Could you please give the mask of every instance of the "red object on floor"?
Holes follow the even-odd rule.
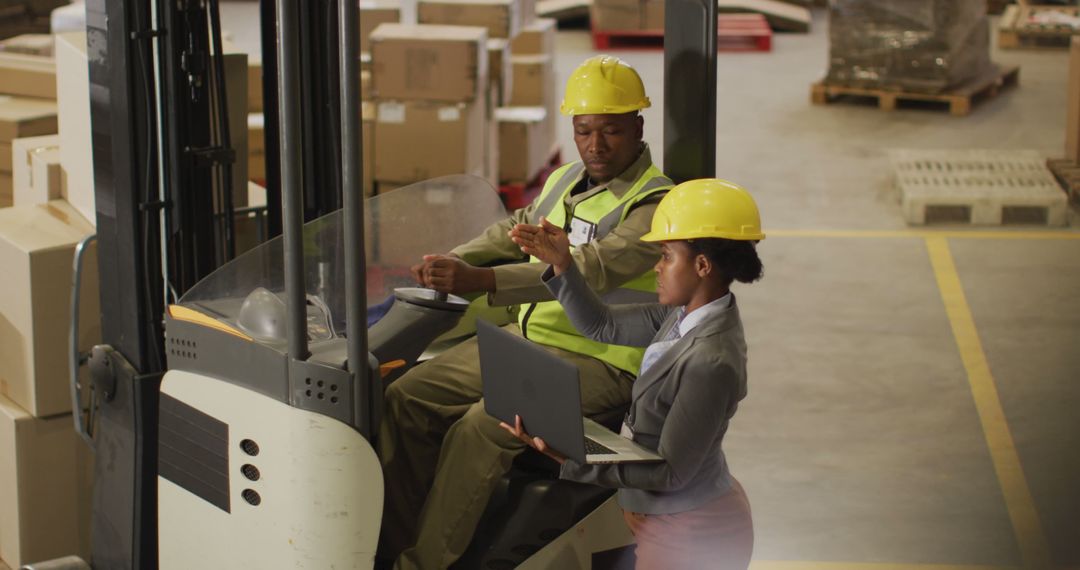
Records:
[[[526,206],[534,200],[542,190],[547,178],[562,164],[561,149],[556,145],[546,165],[538,171],[528,183],[509,183],[500,185],[498,191],[507,210],[512,211]]]
[[[717,52],[762,51],[771,51],[773,32],[763,14],[752,14],[722,14],[718,15],[717,36]],[[634,49],[643,50],[662,50],[664,30],[598,30],[592,29],[591,34],[594,49],[601,50]]]

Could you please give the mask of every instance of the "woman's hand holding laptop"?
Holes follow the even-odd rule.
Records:
[[[515,426],[510,426],[504,422],[500,422],[500,426],[531,447],[553,459],[561,465],[566,461],[566,458],[547,446],[543,439],[539,437],[532,437],[524,430],[521,417],[515,414]]]

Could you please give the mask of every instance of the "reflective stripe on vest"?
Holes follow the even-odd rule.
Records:
[[[557,301],[533,303],[519,312],[519,322],[525,335],[532,341],[591,356],[633,374],[637,375],[644,349],[599,343],[585,338],[578,333]],[[610,192],[600,192],[575,205],[573,216],[597,225],[594,240],[600,239],[615,229],[634,205],[651,195],[668,189],[674,184],[654,166],[650,166],[620,199]],[[531,220],[535,225],[543,215],[554,225],[566,227],[568,213],[564,205],[565,199],[584,174],[584,166],[580,161],[564,166],[553,172],[539,197]],[[646,303],[656,301],[655,274],[651,269],[603,296],[604,301],[609,304]],[[540,262],[535,258],[530,258],[531,263]]]

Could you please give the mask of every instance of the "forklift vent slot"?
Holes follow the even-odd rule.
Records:
[[[252,481],[258,481],[261,476],[259,469],[253,465],[249,464],[244,464],[241,469],[244,476],[248,479]]]
[[[170,356],[196,360],[198,357],[196,350],[198,345],[195,341],[191,341],[181,338],[169,338],[168,343]]]
[[[261,504],[261,498],[258,492],[251,489],[246,489],[242,491],[242,498],[248,503],[253,506],[257,506]]]
[[[260,451],[258,444],[252,440],[248,439],[243,439],[240,443],[241,450],[246,454],[250,456],[257,456]]]

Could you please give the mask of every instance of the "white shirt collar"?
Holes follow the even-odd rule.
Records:
[[[680,337],[684,337],[694,329],[699,324],[726,311],[730,308],[732,296],[730,292],[721,297],[683,316],[679,324],[679,333]],[[685,313],[685,306],[679,309]]]

